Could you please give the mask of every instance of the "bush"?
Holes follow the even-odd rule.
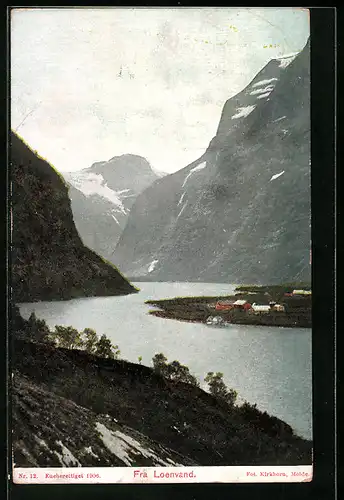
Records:
[[[187,383],[198,386],[199,384],[195,376],[193,376],[190,372],[188,367],[181,364],[177,361],[173,361],[168,365],[167,365],[169,377],[170,379],[175,380],[182,382]]]
[[[153,367],[155,372],[158,373],[169,380],[172,380],[187,383],[193,385],[200,386],[195,376],[191,374],[188,367],[175,360],[170,363],[167,363],[167,359],[164,354],[160,353],[153,356]]]
[[[95,354],[100,357],[107,358],[117,359],[120,353],[119,348],[118,350],[118,345],[113,345],[110,339],[105,336],[107,335],[103,334],[99,339],[96,345],[95,350]]]
[[[95,353],[97,348],[98,338],[97,334],[94,330],[89,328],[85,328],[82,333],[83,341],[84,348],[88,353],[93,354]]]
[[[66,348],[70,349],[81,348],[83,345],[83,341],[80,332],[71,326],[66,327],[62,326],[56,325],[53,334],[54,339],[57,341],[58,347]]]
[[[157,354],[156,353],[152,360],[153,362],[153,368],[155,372],[165,377],[168,377],[167,358],[161,353]]]
[[[25,329],[27,333],[27,337],[32,341],[47,343],[54,343],[49,327],[45,321],[37,318],[34,312],[32,312],[29,319],[26,323]]]
[[[218,399],[225,401],[229,406],[234,406],[237,396],[237,392],[233,389],[228,389],[223,381],[223,374],[220,372],[208,372],[204,380],[208,385],[210,394],[211,394]]]

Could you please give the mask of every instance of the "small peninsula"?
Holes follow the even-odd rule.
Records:
[[[222,325],[235,324],[307,328],[311,328],[312,322],[312,295],[310,285],[300,284],[265,286],[252,286],[248,285],[235,287],[234,295],[221,296],[179,297],[168,299],[156,300],[152,299],[144,303],[158,308],[148,312],[154,316],[191,322],[204,323],[211,325]]]

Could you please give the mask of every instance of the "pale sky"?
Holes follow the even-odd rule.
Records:
[[[90,167],[94,162],[108,160],[114,156],[129,153],[144,156],[157,171],[173,172],[196,160],[205,150],[216,131],[225,101],[243,89],[271,58],[302,50],[309,35],[309,13],[307,9],[293,8],[81,8],[13,9],[11,17],[11,127],[34,149],[60,171],[72,171]]]

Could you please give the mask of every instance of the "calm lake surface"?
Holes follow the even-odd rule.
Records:
[[[137,362],[138,356],[142,356],[142,363],[150,367],[153,354],[163,352],[169,361],[177,360],[189,367],[191,372],[197,376],[201,382],[208,371],[223,371],[225,384],[237,390],[241,400],[246,400],[289,423],[298,435],[312,439],[311,329],[233,325],[223,328],[160,318],[147,314],[151,307],[144,304],[145,300],[186,296],[231,294],[234,290],[234,286],[208,283],[141,283],[134,284],[140,289],[140,293],[119,297],[102,297],[77,299],[69,301],[25,303],[19,304],[22,315],[26,320],[33,311],[52,328],[56,325],[71,325],[79,330],[89,327],[95,329],[98,334],[106,334],[121,349],[121,357],[133,362]]]

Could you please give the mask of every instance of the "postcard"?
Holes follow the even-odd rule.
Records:
[[[313,481],[312,386],[312,308],[310,94],[310,9],[292,8],[33,7],[11,9],[11,137],[10,141],[11,209],[11,425],[12,477],[15,484],[106,483],[268,483]]]

